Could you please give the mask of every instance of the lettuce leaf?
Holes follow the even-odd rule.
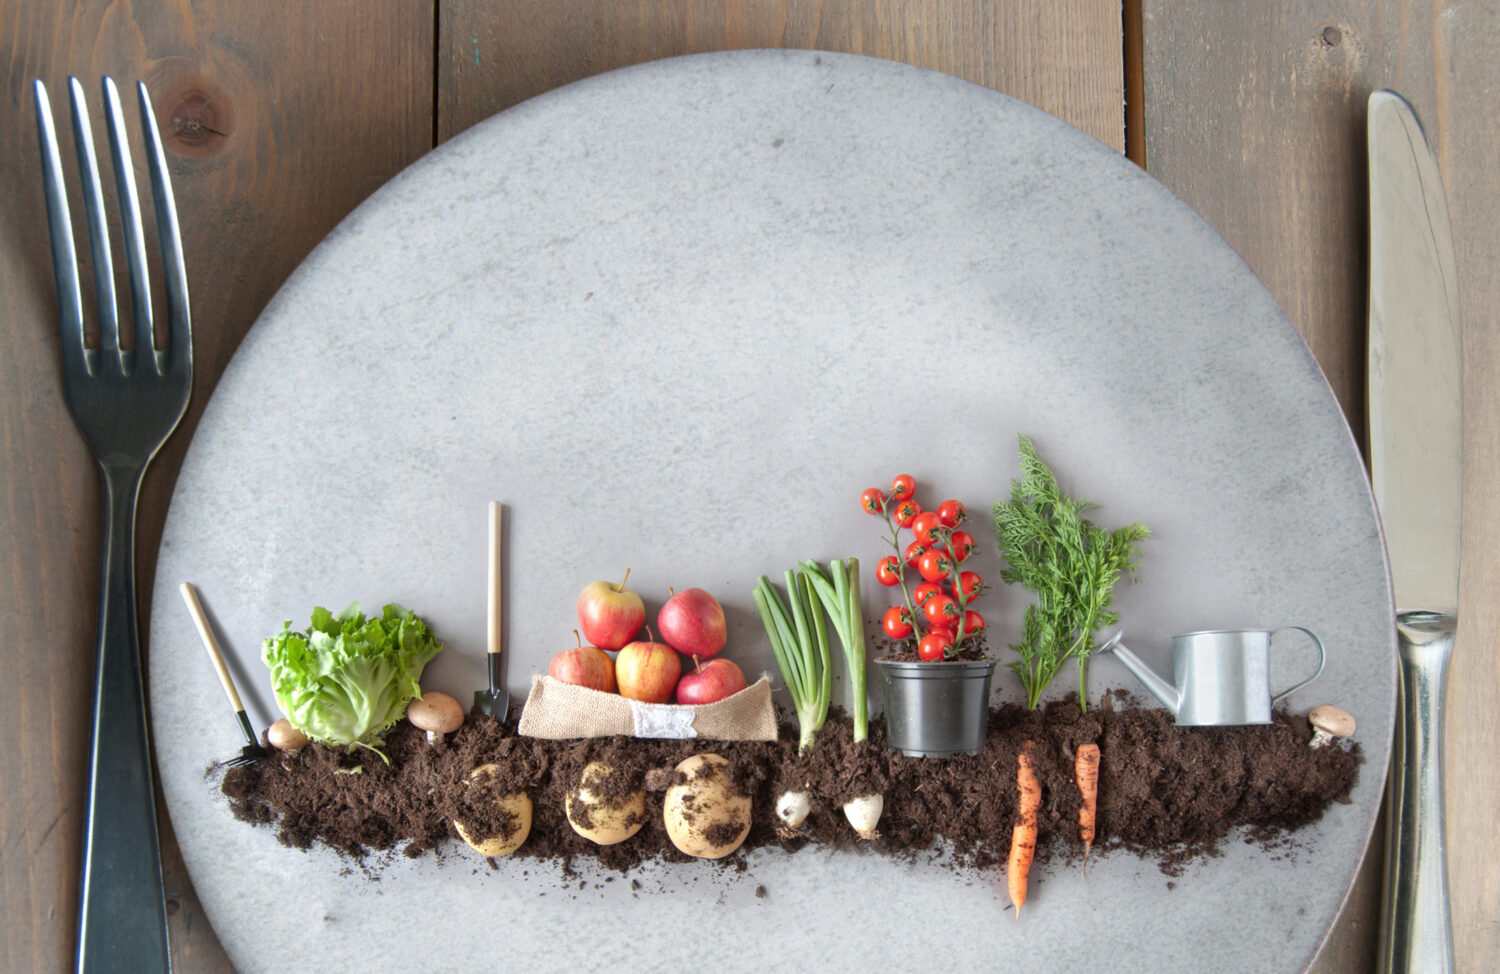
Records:
[[[314,740],[333,745],[374,747],[380,734],[404,717],[408,703],[421,693],[419,682],[424,667],[442,648],[424,621],[398,604],[384,605],[381,617],[366,619],[356,601],[335,616],[322,606],[314,608],[307,632],[292,631],[288,620],[279,634],[263,642],[262,657],[269,670],[275,699],[292,725]]]

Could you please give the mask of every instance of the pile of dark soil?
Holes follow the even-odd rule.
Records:
[[[493,762],[492,794],[525,790],[534,801],[531,834],[514,856],[567,860],[585,856],[622,872],[646,860],[684,861],[662,826],[662,793],[648,791],[646,822],[634,838],[603,848],[578,836],[565,819],[565,797],[589,762],[599,760],[625,773],[618,780],[638,787],[651,769],[670,769],[695,752],[715,751],[731,761],[734,790],[753,796],[753,824],[743,847],[723,863],[743,863],[743,851],[767,845],[795,849],[812,842],[832,848],[860,843],[840,811],[845,801],[874,791],[886,798],[879,838],[866,845],[890,855],[914,856],[947,838],[960,865],[982,867],[1005,863],[1016,809],[1016,755],[1029,740],[1042,790],[1038,853],[1076,857],[1084,852],[1076,824],[1080,801],[1073,774],[1074,748],[1091,741],[1101,748],[1096,850],[1123,848],[1157,861],[1170,873],[1191,857],[1211,854],[1230,833],[1245,825],[1256,840],[1274,845],[1291,831],[1319,819],[1331,802],[1347,801],[1362,759],[1357,746],[1308,747],[1313,732],[1304,716],[1279,713],[1271,726],[1177,729],[1163,710],[1115,706],[1110,698],[1084,715],[1073,700],[1059,702],[1033,713],[1009,704],[993,712],[983,753],[944,760],[906,758],[888,749],[879,720],[871,721],[868,741],[854,745],[846,718],[832,716],[806,759],[797,757],[794,728],[784,725],[779,743],[645,740],[623,737],[554,742],[515,736],[515,718],[504,725],[476,713],[444,744],[433,746],[403,721],[386,738],[387,765],[374,752],[310,746],[298,756],[224,770],[221,786],[236,817],[275,828],[282,843],[302,849],[321,842],[357,859],[388,849],[419,857],[456,835],[450,820],[460,818],[473,838],[508,833],[515,823],[465,782],[473,768]],[[789,838],[776,835],[774,802],[785,789],[807,790],[813,807],[802,834]]]

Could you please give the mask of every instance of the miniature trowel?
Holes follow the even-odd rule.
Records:
[[[488,688],[475,691],[474,709],[504,722],[508,714],[509,696],[504,684],[502,669],[502,531],[503,509],[499,501],[491,501],[489,507],[487,614],[487,654]]]

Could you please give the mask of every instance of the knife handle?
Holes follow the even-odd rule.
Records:
[[[1456,633],[1456,618],[1446,613],[1398,612],[1399,700],[1388,795],[1387,852],[1381,928],[1382,970],[1399,974],[1451,972],[1455,964],[1446,874],[1442,780],[1442,730],[1446,672]]]

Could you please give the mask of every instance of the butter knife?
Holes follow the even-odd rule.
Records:
[[[1442,791],[1442,732],[1445,676],[1456,633],[1458,610],[1462,468],[1461,340],[1454,258],[1447,205],[1437,165],[1411,104],[1395,92],[1373,92],[1368,103],[1370,252],[1368,412],[1372,486],[1384,530],[1394,593],[1399,661],[1399,702],[1389,782],[1387,852],[1381,931],[1381,967],[1390,972],[1447,972],[1453,970],[1454,956],[1446,875]]]

